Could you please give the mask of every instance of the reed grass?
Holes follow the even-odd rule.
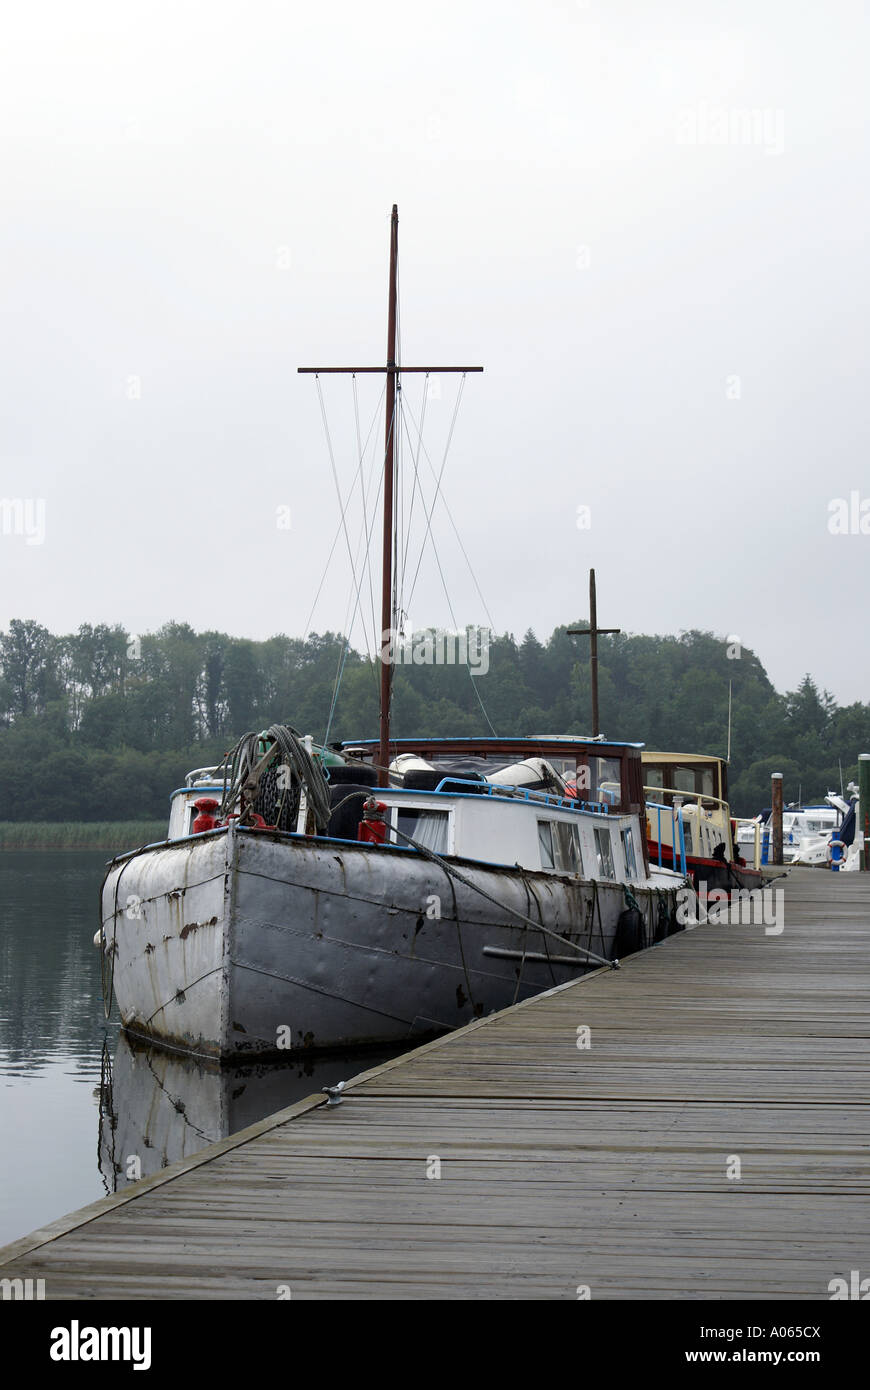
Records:
[[[0,850],[50,849],[54,850],[95,849],[119,852],[166,839],[167,825],[164,821],[98,822],[0,822]]]

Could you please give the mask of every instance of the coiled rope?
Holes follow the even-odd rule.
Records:
[[[275,724],[260,733],[248,732],[241,737],[225,758],[220,814],[222,818],[232,813],[234,806],[239,802],[246,787],[250,792],[252,775],[258,780],[269,764],[280,755],[281,762],[290,769],[295,779],[307,792],[308,804],[318,832],[326,828],[330,816],[329,789],[319,761],[310,754],[298,732],[289,725]],[[279,811],[291,794],[291,779],[287,779]],[[271,745],[264,755],[260,755],[260,744]]]

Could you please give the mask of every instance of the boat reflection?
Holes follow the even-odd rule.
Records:
[[[399,1048],[355,1051],[307,1058],[296,1057],[279,1064],[250,1064],[228,1067],[138,1043],[120,1031],[113,1061],[108,1043],[104,1046],[99,1097],[98,1161],[106,1194],[111,1194],[246,1127],[329,1086],[350,1078],[408,1050],[407,1046]]]

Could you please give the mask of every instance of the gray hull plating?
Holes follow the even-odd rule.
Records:
[[[581,975],[589,965],[564,945],[518,921],[508,908],[603,956],[610,957],[624,897],[619,885],[494,865],[454,861],[458,869],[503,908],[457,880],[437,864],[407,850],[230,829],[150,848],[111,865],[103,886],[102,913],[107,961],[114,959],[114,988],[124,1025],[133,1032],[185,1050],[223,1058],[399,1041],[450,1029]],[[654,891],[635,888],[651,942],[657,906]]]

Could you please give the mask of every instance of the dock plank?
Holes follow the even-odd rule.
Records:
[[[573,1298],[587,1285],[593,1298],[827,1299],[831,1279],[870,1263],[870,877],[794,869],[784,881],[784,931],[777,936],[752,923],[698,926],[624,962],[619,972],[600,970],[350,1080],[338,1107],[313,1098],[0,1252],[3,1278],[45,1278],[47,1298],[274,1299],[286,1284],[295,1298]],[[589,1028],[589,1048],[578,1048],[578,1028]],[[437,1157],[441,1177],[428,1176]]]

